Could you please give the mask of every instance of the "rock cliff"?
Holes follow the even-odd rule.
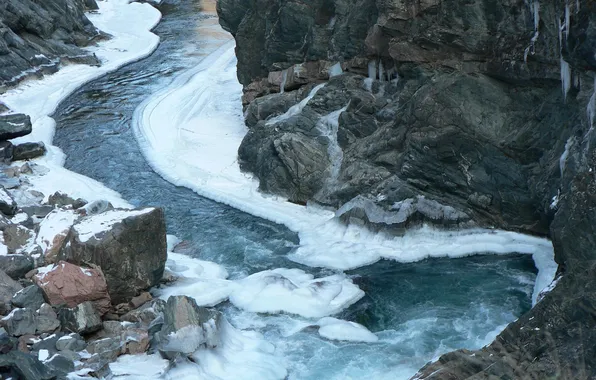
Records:
[[[98,9],[95,0],[3,0],[0,4],[0,92],[5,88],[16,84],[27,77],[33,75],[41,75],[57,71],[61,63],[72,62],[91,64],[100,64],[96,57],[80,48],[90,44],[100,33],[87,18],[84,13],[85,10]]]
[[[513,378],[589,378],[595,375],[596,288],[594,242],[595,173],[596,73],[596,4],[592,1],[473,0],[464,2],[453,0],[310,0],[219,0],[218,9],[222,26],[233,34],[237,43],[238,77],[243,86],[248,132],[238,152],[242,168],[257,174],[263,191],[281,194],[298,203],[313,201],[338,208],[338,216],[347,221],[358,219],[374,228],[398,230],[424,222],[446,227],[480,226],[501,228],[552,237],[561,278],[554,290],[527,314],[505,329],[493,344],[480,351],[450,353],[421,370],[418,376],[425,379],[506,376]]]

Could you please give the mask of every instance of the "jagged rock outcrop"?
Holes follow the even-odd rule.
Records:
[[[0,92],[6,87],[14,85],[31,75],[40,75],[57,71],[61,63],[72,62],[99,65],[99,60],[93,55],[81,48],[93,42],[100,34],[84,14],[85,10],[98,7],[94,0],[5,0],[0,3]]]
[[[592,215],[596,200],[592,195],[596,113],[596,6],[592,1],[467,1],[445,0],[431,1],[384,0],[370,1],[318,0],[306,3],[298,0],[259,1],[219,0],[218,9],[222,26],[233,34],[237,43],[238,77],[243,86],[248,132],[238,152],[241,169],[256,173],[263,191],[281,194],[298,203],[314,201],[339,208],[338,216],[349,222],[358,220],[372,227],[398,231],[423,222],[450,228],[477,225],[518,231],[552,237],[561,280],[529,313],[508,327],[491,346],[475,353],[459,352],[446,355],[417,374],[422,378],[489,378],[494,375],[515,378],[588,378],[596,376],[593,342],[596,262]]]

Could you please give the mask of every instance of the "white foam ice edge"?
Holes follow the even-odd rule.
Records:
[[[48,170],[34,170],[34,174],[29,177],[32,189],[42,192],[47,197],[56,191],[62,191],[76,198],[80,197],[89,201],[108,199],[114,206],[128,208],[132,207],[118,194],[97,181],[63,168],[65,157],[63,152],[57,147],[52,145],[56,122],[50,116],[55,110],[59,103],[81,86],[90,81],[115,70],[126,64],[145,57],[152,53],[159,43],[159,37],[151,33],[151,29],[158,23],[161,17],[160,12],[148,4],[133,2],[126,0],[108,0],[98,2],[99,10],[87,16],[97,28],[110,34],[112,38],[87,49],[98,57],[103,64],[98,67],[83,65],[69,65],[61,68],[57,73],[38,79],[26,80],[17,87],[8,91],[0,96],[0,101],[7,105],[13,112],[29,114],[34,128],[30,135],[11,140],[15,143],[42,141],[49,151],[43,157],[37,158],[33,162]]]
[[[300,246],[288,257],[293,261],[310,266],[342,270],[352,269],[373,263],[381,259],[390,259],[402,262],[410,262],[432,257],[460,257],[482,253],[506,254],[515,252],[532,254],[539,272],[533,295],[533,303],[542,289],[552,282],[557,268],[551,242],[545,239],[500,230],[478,229],[453,232],[438,231],[428,227],[409,231],[401,238],[373,232],[358,226],[346,226],[336,220],[334,212],[314,207],[294,204],[281,197],[263,194],[258,189],[258,181],[250,174],[241,172],[237,160],[238,147],[246,133],[241,106],[242,88],[236,77],[236,59],[234,53],[234,42],[230,40],[204,59],[199,65],[182,74],[168,86],[145,100],[135,111],[132,125],[143,154],[154,170],[171,183],[192,189],[198,194],[268,220],[285,225],[300,235]],[[303,102],[291,112],[286,113],[283,118],[297,114],[321,86],[317,86]]]

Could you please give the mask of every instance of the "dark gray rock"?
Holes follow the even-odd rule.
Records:
[[[43,363],[50,369],[58,376],[65,376],[76,369],[73,361],[64,356],[60,354],[56,354],[51,356],[48,360]]]
[[[118,356],[122,355],[125,351],[125,345],[119,336],[117,337],[104,338],[99,340],[89,342],[87,349],[89,353],[98,355],[101,359],[106,361],[111,362],[116,360]]]
[[[36,321],[36,333],[51,333],[60,327],[60,322],[56,313],[52,307],[49,304],[45,303],[36,311],[35,317]]]
[[[3,311],[10,311],[10,306],[13,295],[17,292],[23,289],[23,288],[19,283],[15,281],[2,270],[0,270],[0,304],[4,304],[6,309],[8,309]]]
[[[56,375],[53,371],[38,360],[36,356],[17,351],[13,351],[0,356],[0,369],[12,369],[17,376],[18,379],[31,380],[46,380],[55,379]]]
[[[71,333],[60,338],[56,343],[56,349],[59,351],[72,351],[76,352],[81,351],[86,349],[87,345],[85,341],[80,335],[75,333]]]
[[[12,197],[6,190],[4,187],[0,185],[0,212],[8,216],[12,216],[16,214],[17,210],[17,205],[15,201]]]
[[[5,354],[17,348],[18,342],[19,341],[15,338],[10,336],[6,330],[4,328],[0,328],[0,354]]]
[[[39,309],[45,302],[44,296],[42,290],[36,285],[31,285],[17,292],[12,298],[12,303],[15,307],[20,308],[28,308],[34,310]]]
[[[34,311],[30,309],[21,308],[17,308],[12,310],[10,314],[0,320],[0,326],[6,329],[7,332],[12,336],[18,337],[24,335],[35,334],[36,330],[35,317]]]
[[[27,142],[29,143],[24,143],[14,146],[13,151],[13,161],[26,160],[36,158],[41,156],[45,154],[46,150],[45,145],[41,142]]]
[[[27,135],[32,132],[32,126],[31,121],[29,116],[22,114],[12,114],[8,115],[0,115],[0,140],[7,140]]]
[[[34,231],[26,227],[19,224],[13,224],[6,226],[3,230],[3,235],[5,244],[7,247],[9,255],[10,254],[18,253],[20,251],[34,239],[36,235]]]
[[[79,220],[73,227],[67,239],[68,243],[61,254],[61,259],[77,264],[94,264],[101,267],[105,276],[110,296],[113,304],[127,302],[142,291],[147,289],[159,283],[165,267],[166,255],[166,231],[163,210],[156,208],[130,211],[126,210],[112,210],[101,214],[88,216]],[[106,230],[90,236],[89,225],[93,225],[92,218],[98,218],[102,220],[113,218],[113,221]],[[81,234],[86,237],[81,238]]]
[[[80,304],[73,308],[64,308],[60,309],[58,315],[63,331],[74,332],[83,335],[91,333],[101,329],[102,325],[101,319],[99,314],[95,309],[92,303],[88,301]]]
[[[23,277],[28,272],[33,269],[34,265],[32,260],[28,257],[24,255],[18,254],[12,254],[10,255],[0,256],[0,270],[2,270],[8,275],[12,278],[16,280]]]
[[[0,141],[0,162],[3,162],[8,163],[12,161],[13,151],[13,144],[9,141]]]
[[[57,352],[56,344],[59,339],[65,335],[62,333],[56,333],[49,336],[43,339],[37,339],[31,347],[31,352],[39,352],[39,350],[47,350],[50,356]]]
[[[123,315],[120,319],[124,321],[135,323],[140,323],[141,325],[148,326],[160,315],[162,315],[166,305],[166,302],[160,299],[154,299],[144,304],[140,307],[129,312]]]

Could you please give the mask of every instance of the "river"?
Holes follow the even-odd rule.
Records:
[[[300,243],[298,235],[284,226],[254,216],[198,195],[187,188],[173,185],[152,170],[140,149],[131,126],[134,111],[148,96],[171,84],[176,77],[198,65],[210,53],[231,38],[217,28],[217,19],[213,12],[213,4],[187,0],[180,0],[176,5],[162,5],[163,19],[153,32],[161,37],[161,44],[152,55],[83,86],[61,103],[54,116],[57,124],[54,143],[66,153],[66,168],[95,179],[115,190],[134,206],[160,206],[165,209],[168,231],[184,241],[184,253],[223,265],[235,280],[260,271],[277,268],[299,268],[318,277],[335,273],[330,270],[310,268],[287,259]],[[285,314],[248,313],[226,302],[217,306],[237,328],[257,330],[276,347],[275,352],[285,364],[291,379],[407,378],[428,361],[447,351],[460,348],[476,349],[490,342],[500,330],[530,308],[536,270],[530,255],[481,255],[454,259],[431,259],[405,264],[385,260],[346,273],[366,294],[361,300],[334,316],[362,324],[378,336],[379,341],[372,343],[339,342],[324,339],[312,328],[288,333],[289,327],[309,319]]]

